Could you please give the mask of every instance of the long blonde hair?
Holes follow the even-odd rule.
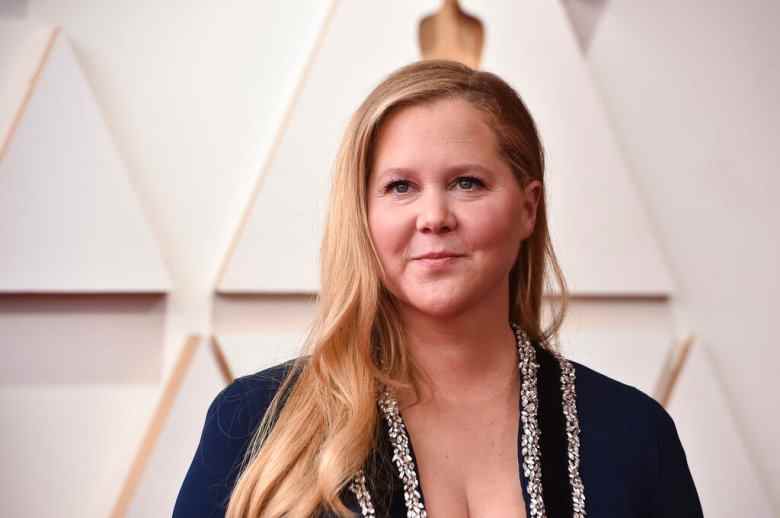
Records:
[[[354,114],[346,130],[336,160],[321,251],[321,283],[317,314],[306,342],[309,357],[299,359],[275,397],[250,444],[227,510],[227,518],[306,517],[328,509],[344,517],[352,516],[338,496],[367,459],[375,443],[378,416],[376,396],[379,385],[417,387],[418,372],[404,347],[404,334],[394,300],[380,282],[382,267],[370,236],[367,219],[366,194],[377,130],[390,113],[408,106],[448,97],[460,97],[484,112],[495,131],[502,154],[522,186],[532,178],[543,182],[534,231],[521,245],[509,278],[509,321],[517,322],[532,339],[550,348],[564,318],[568,297],[565,282],[553,250],[548,231],[543,177],[544,165],[543,150],[533,119],[516,92],[498,76],[449,61],[433,60],[412,63],[392,73],[370,93]],[[554,277],[560,292],[547,328],[542,325],[543,293],[549,277]]]

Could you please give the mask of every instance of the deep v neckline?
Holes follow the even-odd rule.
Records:
[[[519,476],[527,518],[571,517],[586,517],[585,491],[579,472],[580,457],[579,422],[576,402],[575,371],[571,363],[558,353],[529,340],[516,324],[512,324],[518,336],[518,348],[523,347],[520,356],[521,389],[519,405],[520,421],[518,428],[518,458]],[[392,482],[387,485],[389,509],[400,512],[399,516],[426,518],[423,490],[413,446],[395,399],[387,389],[383,389],[379,403],[384,422],[383,447],[389,445],[389,469]],[[349,486],[364,517],[377,517],[365,474],[361,468]],[[381,491],[375,484],[374,490]]]
[[[517,482],[520,483],[523,499],[523,504],[526,518],[530,518],[530,503],[527,492],[527,480],[524,474],[523,465],[522,440],[522,423],[518,422],[516,441],[517,449],[518,477]],[[420,494],[420,499],[425,509],[429,509],[425,499],[425,494],[417,457],[415,453],[412,436],[406,423],[399,410],[399,416],[407,432],[407,434],[412,466],[418,481],[418,490]],[[518,396],[518,418],[522,410],[522,397]],[[520,382],[522,383],[522,374]]]

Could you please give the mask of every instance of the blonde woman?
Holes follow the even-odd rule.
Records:
[[[531,116],[516,92],[497,76],[448,61],[422,61],[395,71],[372,91],[351,119],[337,157],[321,254],[321,284],[317,316],[306,344],[308,353],[297,360],[237,380],[220,393],[209,408],[201,441],[178,496],[174,517],[270,517],[349,516],[462,518],[541,517],[621,517],[702,516],[699,501],[673,421],[660,405],[639,391],[566,359],[555,350],[556,337],[566,309],[566,287],[548,234],[542,146]],[[554,280],[561,294],[543,324],[543,287]]]

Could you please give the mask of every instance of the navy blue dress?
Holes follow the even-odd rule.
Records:
[[[577,410],[580,427],[580,475],[585,488],[587,516],[593,518],[621,518],[702,517],[702,509],[673,420],[657,402],[637,389],[616,381],[573,361],[576,373]],[[261,419],[291,366],[289,362],[236,380],[219,393],[209,407],[200,442],[180,490],[173,513],[174,518],[210,518],[223,517],[243,454]],[[572,517],[571,494],[567,472],[565,426],[561,407],[559,366],[551,353],[535,345],[540,366],[538,373],[539,418],[543,497],[548,518]],[[366,472],[378,517],[406,517],[402,486],[391,460],[392,455],[389,440],[379,441]],[[527,513],[530,517],[529,501],[522,466],[521,449],[518,444],[518,463]],[[341,496],[346,506],[358,513],[359,507],[350,490],[345,490]],[[380,439],[387,436],[381,428]]]

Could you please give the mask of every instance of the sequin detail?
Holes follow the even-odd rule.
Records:
[[[522,429],[521,444],[523,464],[523,471],[527,481],[526,489],[529,499],[530,518],[546,518],[546,514],[543,499],[541,477],[541,450],[539,444],[539,439],[541,435],[537,417],[538,405],[537,382],[537,372],[539,365],[536,361],[535,351],[523,330],[513,322],[512,327],[516,337],[519,357],[519,367],[522,382],[520,395],[521,399],[521,419]]]
[[[580,429],[576,404],[575,379],[575,370],[571,363],[555,351],[555,354],[561,366],[561,380],[563,404],[563,411],[566,422],[566,430],[568,449],[568,469],[570,485],[572,489],[573,518],[582,518],[586,517],[585,504],[585,495],[584,486],[579,472],[580,456]]]
[[[539,441],[541,433],[537,420],[538,404],[536,351],[525,333],[517,324],[511,323],[516,338],[519,358],[518,367],[521,373],[521,422],[522,426],[521,447],[523,472],[527,481],[526,490],[529,497],[530,518],[547,518],[543,499],[541,479],[541,452]],[[388,425],[388,433],[393,449],[393,459],[404,488],[404,498],[407,510],[407,518],[427,518],[427,513],[423,505],[415,466],[412,457],[405,425],[399,411],[398,403],[387,388],[383,388],[378,403],[381,411]],[[571,363],[558,352],[553,352],[561,367],[561,380],[563,411],[566,423],[569,483],[572,488],[573,518],[585,518],[585,491],[579,472],[580,430],[576,406],[575,371]],[[374,518],[375,514],[371,496],[367,489],[364,471],[362,469],[357,472],[349,486],[361,507],[361,517]]]
[[[367,488],[365,475],[362,468],[354,477],[350,484],[350,490],[354,493],[361,508],[361,516],[365,518],[375,518],[376,515],[370,495]]]

